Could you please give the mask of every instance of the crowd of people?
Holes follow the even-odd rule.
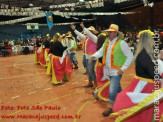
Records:
[[[69,26],[76,35],[78,40],[82,43],[83,55],[82,62],[86,72],[82,75],[88,75],[88,84],[83,87],[88,88],[95,88],[94,92],[91,93],[97,100],[100,99],[105,101],[109,101],[110,107],[103,112],[102,114],[104,117],[111,116],[116,118],[116,121],[124,121],[135,122],[144,120],[144,116],[148,114],[146,117],[146,119],[151,122],[153,117],[156,112],[154,112],[154,105],[150,106],[154,103],[154,96],[156,92],[161,91],[156,95],[160,103],[159,106],[160,110],[158,114],[160,120],[163,119],[163,104],[162,100],[163,96],[163,87],[162,89],[163,82],[160,78],[163,78],[163,69],[160,68],[163,66],[163,53],[162,49],[159,50],[160,54],[157,56],[158,60],[154,56],[154,44],[157,39],[153,38],[154,33],[149,30],[145,30],[138,33],[135,37],[138,37],[133,40],[126,41],[123,33],[119,31],[119,27],[115,24],[111,24],[109,28],[100,32],[100,34],[92,25],[88,28],[85,27],[84,23],[81,23],[80,26],[83,31],[79,32],[73,24]],[[52,75],[52,84],[58,84],[63,83],[63,79],[69,81],[71,77],[72,69],[78,70],[78,61],[76,55],[77,44],[71,32],[62,35],[57,32],[51,40],[49,34],[47,34],[47,39],[43,44],[39,37],[36,42],[37,48],[35,54],[35,63],[42,63],[42,59],[46,63],[43,65],[47,67],[46,75]],[[121,83],[120,81],[124,73],[129,67],[134,60],[135,64],[135,69],[136,73],[130,85],[126,89],[122,90]],[[156,89],[154,84],[156,80],[155,76],[157,70],[160,79],[157,81],[158,89]],[[155,70],[155,65],[154,60],[159,61],[159,65]],[[131,47],[134,47],[134,51],[132,51]],[[42,51],[44,56],[40,56]]]
[[[97,100],[100,99],[106,101],[108,101],[110,106],[101,114],[105,117],[110,116],[115,117],[117,122],[121,121],[134,122],[138,121],[143,122],[144,118],[148,121],[152,121],[157,113],[159,120],[163,120],[163,80],[161,80],[163,77],[163,53],[162,44],[159,38],[155,38],[153,32],[149,30],[145,30],[138,33],[130,33],[124,34],[119,31],[119,26],[115,24],[111,24],[108,29],[104,30],[100,32],[96,30],[93,26],[86,28],[83,22],[79,24],[83,32],[78,31],[73,23],[70,25],[70,29],[74,32],[77,37],[75,40],[75,38],[70,31],[65,34],[56,33],[52,38],[47,34],[43,42],[39,35],[36,40],[35,57],[35,63],[40,64],[47,68],[46,75],[52,75],[52,84],[62,84],[66,81],[70,81],[71,77],[72,70],[78,70],[78,60],[76,55],[78,46],[76,40],[77,40],[82,43],[81,47],[83,51],[83,57],[82,61],[85,72],[83,75],[88,75],[88,83],[83,87],[88,88],[94,88],[94,92],[91,93]],[[136,73],[131,82],[132,83],[123,90],[120,82],[124,72],[129,68],[132,62],[136,63],[135,64],[135,69]],[[160,45],[158,53],[160,54],[156,56],[154,49],[155,44],[158,40],[160,41],[158,45]],[[160,103],[156,105],[160,108],[159,112],[154,110],[154,105],[156,98]],[[159,79],[155,79],[155,75],[159,75]],[[157,84],[157,90],[155,85]]]
[[[30,40],[29,36],[28,38],[24,39],[22,38],[21,40],[19,37],[17,41],[13,40],[9,39],[11,40],[2,40],[0,44],[0,54],[4,56],[4,57],[7,56],[11,55],[24,54],[29,54],[30,52],[34,52],[35,41]]]

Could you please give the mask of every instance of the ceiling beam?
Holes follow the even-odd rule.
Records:
[[[54,0],[46,6],[45,9],[48,9],[49,7],[49,5],[51,5],[56,1]]]

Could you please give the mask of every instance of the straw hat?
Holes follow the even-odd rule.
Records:
[[[69,37],[73,37],[72,34],[68,34],[66,37],[68,38]]]
[[[69,30],[67,34],[71,34],[71,30],[70,32]]]
[[[56,35],[60,36],[60,33],[58,32],[57,31]]]
[[[52,40],[51,38],[50,42],[54,42],[53,38]]]
[[[124,34],[120,31],[119,30],[119,26],[115,24],[111,24],[109,28],[110,29],[103,30],[102,33],[107,33],[105,32],[113,31],[118,32],[118,38],[120,39],[124,39]]]
[[[106,33],[100,33],[98,36],[98,37],[102,35],[105,36],[106,36]]]
[[[93,26],[89,26],[91,27],[87,28],[88,30],[93,31],[94,34],[98,34],[99,32],[96,30],[95,29]]]
[[[108,34],[105,32],[112,31],[118,32],[118,38],[120,39],[124,39],[124,34],[120,31],[119,30],[119,26],[115,24],[111,24],[109,28],[110,29],[103,30],[102,33]]]
[[[110,29],[102,30],[105,31],[114,31],[119,32],[119,26],[115,24],[111,24],[109,28]]]

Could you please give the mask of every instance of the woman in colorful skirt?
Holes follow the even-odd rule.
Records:
[[[113,106],[113,112],[110,116],[116,117],[116,122],[122,122],[120,121],[131,122],[146,122],[159,121],[163,112],[163,103],[161,100],[163,97],[163,90],[161,87],[160,89],[160,84],[159,80],[154,81],[155,75],[154,73],[155,71],[154,54],[153,47],[154,41],[152,37],[154,33],[149,30],[144,30],[139,33],[139,41],[137,46],[137,50],[135,56],[135,60],[136,74],[133,79],[130,85],[125,89],[117,95],[116,100]],[[155,111],[155,107],[159,107],[159,112]],[[158,89],[155,88],[156,84],[158,88]],[[155,118],[157,114],[158,118]],[[154,105],[152,104],[155,103]]]
[[[97,99],[99,98],[105,101],[108,101],[108,94],[109,88],[108,90],[109,81],[106,79],[104,79],[104,75],[102,62],[102,58],[103,57],[99,58],[96,64],[96,74],[97,86],[95,90],[92,94],[95,98],[95,99],[99,100]],[[105,41],[106,37],[107,38],[105,33],[102,33],[98,35],[97,46],[97,50],[99,50],[102,46]]]
[[[36,44],[35,55],[35,63],[40,64],[40,57],[41,47],[42,43],[41,38],[39,35],[36,40]]]
[[[62,83],[62,79],[63,77],[68,81],[70,80],[71,72],[72,72],[71,63],[69,58],[65,50],[67,49],[67,47],[63,47],[62,43],[60,42],[61,40],[61,36],[57,33],[56,33],[53,39],[53,41],[54,41],[52,46],[49,52],[50,54],[51,52],[51,58],[50,62],[51,60],[52,74],[52,83],[54,84],[58,84]]]

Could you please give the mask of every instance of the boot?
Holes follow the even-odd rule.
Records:
[[[85,73],[83,73],[83,75],[87,75],[87,69]]]
[[[102,115],[105,117],[109,116],[112,112],[113,114],[112,108],[109,108],[103,112]]]
[[[74,69],[78,69],[78,65],[77,64],[73,64],[75,65]]]
[[[97,94],[94,90],[94,92],[92,92],[92,94],[97,101],[98,99],[98,95],[97,97],[98,92]]]
[[[84,85],[85,88],[92,87],[93,87],[93,86],[92,82],[89,82],[85,87]]]
[[[94,86],[93,84],[94,90],[97,86],[97,83],[98,82],[94,81]]]
[[[74,69],[73,64],[71,64],[72,69]]]

